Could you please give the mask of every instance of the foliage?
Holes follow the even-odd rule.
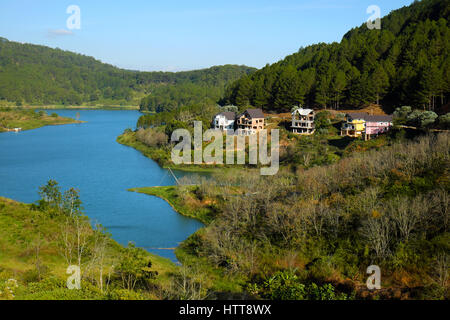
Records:
[[[437,118],[438,118],[437,114],[432,111],[426,111],[422,112],[417,110],[414,110],[407,118],[407,120],[409,124],[422,128],[424,128],[434,123]]]
[[[349,278],[357,283],[366,279],[365,270],[371,263],[382,267],[384,283],[414,289],[405,289],[413,297],[418,298],[425,293],[424,287],[438,283],[443,290],[448,287],[444,270],[447,245],[448,232],[449,178],[447,169],[449,165],[448,132],[418,137],[412,141],[399,141],[380,149],[354,153],[329,166],[317,166],[309,169],[281,170],[277,175],[268,179],[254,174],[240,172],[239,176],[220,174],[215,180],[220,182],[207,187],[210,199],[216,199],[219,210],[214,219],[202,232],[184,242],[181,247],[185,254],[207,260],[212,267],[246,278],[249,290],[268,298],[287,299],[334,297],[328,287],[320,287],[324,283],[343,283]],[[300,269],[301,273],[282,275],[276,274],[294,268]],[[274,284],[264,287],[259,279],[268,280],[275,276]],[[435,296],[427,298],[440,298],[443,291],[435,291]],[[347,295],[353,290],[346,290]],[[309,287],[313,283],[318,285]]]
[[[123,288],[129,290],[134,290],[136,286],[146,286],[148,281],[154,279],[158,273],[151,270],[152,265],[150,260],[148,256],[143,249],[137,247],[133,244],[129,243],[128,247],[122,250],[121,258],[118,265],[115,270],[116,274],[121,278],[122,282]]]
[[[447,113],[447,114],[440,116],[438,120],[439,126],[443,129],[450,129],[450,113]]]
[[[402,106],[404,107],[397,108],[394,113],[394,120],[395,124],[400,125],[408,125],[420,128],[425,128],[429,127],[435,123],[438,117],[436,113],[432,111],[412,110],[412,108],[408,106]]]
[[[145,129],[141,128],[136,133],[136,139],[150,147],[160,147],[166,145],[168,142],[168,136],[166,133],[150,128]]]
[[[301,283],[299,277],[292,271],[281,271],[276,273],[265,281],[262,287],[260,294],[264,297],[273,300],[347,300],[348,296],[343,293],[336,293],[332,284],[325,284],[319,287],[316,283],[306,284]]]
[[[314,123],[315,125],[316,130],[323,131],[324,128],[325,130],[331,127],[332,123],[330,117],[331,119],[331,115],[329,111],[321,111],[316,114]]]
[[[195,104],[193,105],[184,106],[172,111],[166,111],[154,114],[147,114],[140,117],[137,123],[137,128],[144,128],[166,126],[166,134],[170,137],[173,130],[179,128],[183,128],[187,129],[193,126],[193,121],[201,121],[205,124],[209,124],[213,116],[221,110],[215,105],[211,105]]]
[[[141,97],[149,92],[156,92],[159,100],[166,99],[166,93],[182,92],[183,95],[190,95],[189,99],[197,99],[202,88],[211,91],[211,95],[205,94],[210,99],[215,99],[222,93],[224,84],[237,79],[242,75],[254,71],[250,67],[230,65],[212,67],[208,69],[174,73],[168,72],[142,72],[123,70],[83,55],[38,45],[26,44],[10,41],[3,38],[0,42],[0,100],[6,100],[20,106],[25,103],[39,105],[51,104],[72,105],[79,105],[83,103],[96,104],[138,104]],[[169,98],[170,102],[167,107],[187,102],[179,96],[173,99]],[[195,94],[189,94],[189,90],[198,88]],[[143,106],[142,110],[152,110]],[[199,97],[206,97],[203,93]]]
[[[278,62],[264,67],[253,74],[243,77],[229,86],[221,103],[226,104],[234,103],[240,106],[254,105],[268,110],[287,111],[294,105],[301,104],[317,107],[330,107],[338,110],[342,105],[358,108],[371,103],[392,105],[402,103],[432,110],[436,110],[448,103],[450,83],[449,36],[448,16],[449,10],[448,2],[437,0],[422,0],[394,11],[382,19],[382,30],[369,30],[365,24],[348,32],[339,43],[320,43],[306,47]]]
[[[167,111],[172,111],[183,106],[199,104],[210,104],[214,105],[224,93],[226,84],[236,80],[245,75],[252,73],[254,69],[243,66],[225,65],[227,66],[213,67],[209,69],[196,71],[191,71],[191,76],[177,80],[175,83],[163,86],[159,86],[153,89],[150,95],[143,98],[140,103],[140,111],[146,111],[160,112]]]

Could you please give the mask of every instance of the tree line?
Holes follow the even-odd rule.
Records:
[[[200,104],[207,105],[215,105],[224,94],[226,86],[232,82],[237,80],[243,76],[249,75],[257,69],[249,68],[251,67],[227,65],[220,67],[215,67],[202,71],[192,71],[192,75],[188,77],[167,85],[155,87],[148,96],[144,97],[140,103],[140,110],[156,112],[171,111],[175,110],[184,106]]]

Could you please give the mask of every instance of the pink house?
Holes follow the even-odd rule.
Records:
[[[393,116],[391,115],[368,115],[364,117],[365,123],[364,137],[366,141],[367,140],[371,138],[371,136],[376,135],[387,132],[393,124],[392,122],[393,120]]]

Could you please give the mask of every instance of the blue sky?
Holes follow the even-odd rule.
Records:
[[[191,0],[187,1],[175,0],[154,1],[150,0],[107,1],[99,0],[52,0],[39,1],[35,0],[0,0],[0,36],[15,41],[46,45],[85,54],[122,68],[147,71],[161,70],[166,71],[190,70],[225,64],[243,64],[259,68],[268,63],[273,63],[297,51],[300,47],[320,42],[340,41],[346,31],[365,22],[371,15],[366,13],[367,6],[376,5],[380,7],[382,16],[397,8],[411,4],[412,0],[253,0],[233,0],[217,1]],[[81,11],[81,30],[67,30],[66,21],[70,15],[65,12],[69,5],[78,5]]]

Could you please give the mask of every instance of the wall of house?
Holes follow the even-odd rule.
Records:
[[[223,127],[227,129],[233,129],[234,127],[234,120],[228,120],[226,117],[222,116],[216,116],[214,119],[214,127],[218,129],[222,126]]]
[[[355,119],[347,123],[350,125],[352,125],[355,131],[363,131],[365,128],[365,120]]]
[[[366,124],[366,128],[365,130],[366,134],[377,134],[382,133],[387,131],[391,125],[391,123],[385,122],[367,122]]]

